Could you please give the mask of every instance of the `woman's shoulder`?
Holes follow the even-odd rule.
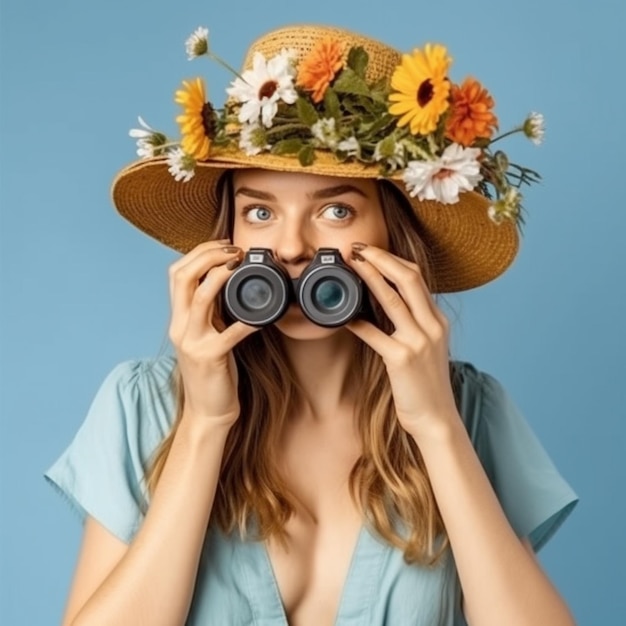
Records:
[[[104,382],[115,385],[121,390],[131,391],[135,388],[143,386],[152,387],[159,389],[172,382],[176,363],[175,357],[168,355],[164,355],[156,357],[143,357],[121,361],[111,368]]]
[[[502,387],[498,380],[492,375],[480,369],[472,362],[460,360],[450,360],[450,367],[452,380],[457,390],[461,390],[466,393],[479,394],[491,387]]]
[[[460,413],[473,445],[505,513],[518,536],[529,538],[535,550],[540,549],[567,517],[578,501],[576,494],[561,475],[514,400],[497,378],[466,362],[452,362],[452,378]]]
[[[141,522],[147,504],[144,491],[144,474],[154,451],[171,428],[175,413],[174,375],[175,359],[166,356],[155,358],[141,358],[120,362],[109,370],[92,400],[86,416],[70,443],[44,475],[66,498],[83,519],[89,513],[123,541],[130,542]]]
[[[496,419],[503,419],[505,415],[518,411],[504,386],[495,376],[479,368],[474,364],[467,361],[455,360],[450,362],[451,370],[451,378],[459,411],[471,435],[481,421]]]
[[[167,355],[155,357],[147,357],[131,359],[119,362],[108,373],[101,384],[90,411],[100,412],[97,407],[102,407],[107,414],[114,406],[119,416],[126,424],[127,430],[134,422],[142,429],[147,429],[154,432],[160,437],[164,436],[171,427],[175,410],[176,399],[175,394],[175,373],[176,361],[174,357]]]
[[[492,378],[494,377],[482,370],[473,363],[469,361],[459,360],[451,360],[450,364],[453,374],[461,379],[463,383],[471,385],[478,385],[483,384],[486,378]]]

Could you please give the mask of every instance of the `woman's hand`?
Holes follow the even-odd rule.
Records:
[[[388,335],[365,320],[353,320],[346,327],[381,355],[388,372],[398,418],[403,428],[416,437],[451,423],[459,419],[449,375],[448,346],[449,325],[446,318],[436,305],[427,287],[418,265],[396,256],[380,248],[355,243],[353,258],[347,261],[364,281],[395,327],[393,334]]]
[[[235,345],[257,329],[237,321],[227,328],[217,328],[214,324],[215,300],[232,271],[242,258],[242,250],[231,246],[228,240],[203,242],[170,266],[169,273],[170,295],[172,311],[169,336],[175,348],[182,377],[185,397],[184,414],[195,419],[199,418],[230,427],[238,418],[240,411],[237,389],[237,370],[232,350]]]

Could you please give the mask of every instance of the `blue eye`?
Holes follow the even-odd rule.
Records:
[[[324,216],[332,220],[339,221],[345,220],[353,215],[354,211],[350,208],[346,206],[342,205],[331,205],[324,210]]]
[[[253,207],[246,211],[246,219],[251,222],[255,223],[268,221],[271,216],[270,210],[265,207]]]

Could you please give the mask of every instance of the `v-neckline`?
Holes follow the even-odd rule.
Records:
[[[361,615],[367,616],[372,601],[385,548],[380,542],[373,537],[364,524],[362,524],[357,538],[339,600],[338,608],[334,624],[340,626],[345,619],[354,624],[353,620]],[[264,541],[251,541],[256,563],[253,569],[257,575],[247,573],[246,579],[248,583],[250,595],[255,601],[255,615],[261,619],[254,622],[264,626],[288,626],[287,616],[267,547]],[[368,623],[364,619],[362,623]]]

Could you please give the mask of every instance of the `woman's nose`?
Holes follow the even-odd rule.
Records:
[[[313,258],[316,250],[314,239],[310,231],[305,224],[298,222],[299,223],[286,224],[277,235],[274,252],[278,261],[287,266],[296,266],[303,263],[308,262]]]

